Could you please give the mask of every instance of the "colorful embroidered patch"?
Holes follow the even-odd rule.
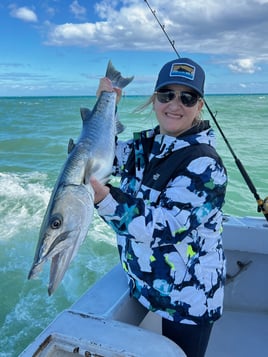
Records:
[[[170,75],[172,77],[176,76],[177,77],[183,77],[192,80],[194,80],[195,72],[195,67],[188,64],[180,63],[174,63],[171,68]]]

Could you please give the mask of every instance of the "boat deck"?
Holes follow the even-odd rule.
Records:
[[[231,311],[225,310],[222,318],[215,323],[212,332],[207,351],[206,357],[250,357],[263,355],[264,351],[267,351],[267,341],[266,339],[268,335],[268,313],[237,311]],[[161,333],[160,320],[157,315],[149,313],[141,324],[142,327],[150,329],[157,333]]]
[[[227,310],[219,321],[215,323],[212,333],[206,356],[207,357],[236,357],[241,356],[245,357],[262,356],[266,355],[267,351],[268,322],[268,313],[237,311],[229,311]]]

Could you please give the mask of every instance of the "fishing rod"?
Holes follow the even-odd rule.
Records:
[[[221,128],[215,116],[211,110],[204,98],[204,104],[218,129],[223,139],[231,153],[239,170],[245,181],[248,187],[254,196],[256,200],[257,204],[257,211],[263,213],[268,222],[268,196],[263,201],[260,197],[254,185],[242,163],[236,155]],[[175,46],[175,41],[172,41],[169,36],[165,29],[165,26],[161,23],[156,14],[156,11],[152,9],[148,1],[149,0],[144,0],[149,9],[156,20],[161,29],[178,57],[179,59],[180,55],[177,50]]]

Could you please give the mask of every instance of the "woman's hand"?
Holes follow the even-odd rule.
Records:
[[[103,200],[110,192],[110,188],[109,187],[102,184],[97,180],[93,177],[90,178],[90,183],[93,189],[95,194],[94,199],[94,203],[97,204]]]
[[[122,94],[122,89],[117,87],[113,87],[112,82],[109,78],[105,77],[100,79],[99,86],[96,93],[97,97],[100,96],[101,92],[105,91],[110,92],[116,92],[117,96],[116,100],[116,104],[118,104],[121,98]]]

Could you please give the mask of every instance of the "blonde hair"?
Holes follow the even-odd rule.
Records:
[[[153,104],[155,99],[156,95],[154,92],[147,100],[147,101],[136,108],[134,110],[135,113],[139,113],[143,111],[151,104]]]

